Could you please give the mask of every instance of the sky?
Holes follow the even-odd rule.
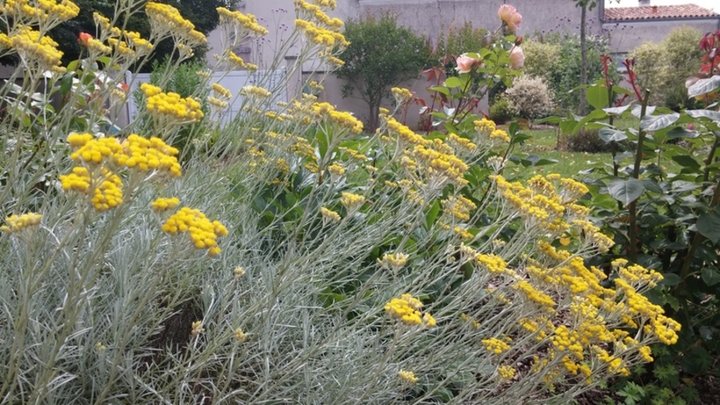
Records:
[[[700,6],[720,12],[720,0],[651,0],[649,5],[669,5],[686,4],[690,3],[699,5]],[[617,0],[605,0],[606,7],[630,7],[638,5],[638,0]]]

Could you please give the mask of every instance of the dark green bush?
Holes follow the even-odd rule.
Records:
[[[513,118],[513,114],[511,109],[509,100],[504,96],[500,96],[495,99],[495,101],[490,108],[489,113],[489,118],[498,124],[503,124],[509,121]]]

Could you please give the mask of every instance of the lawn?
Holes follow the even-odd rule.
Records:
[[[517,155],[532,156],[536,156],[543,159],[556,160],[557,163],[539,166],[536,166],[534,172],[524,171],[522,165],[518,164],[512,164],[507,168],[515,174],[554,173],[558,173],[565,177],[577,177],[579,171],[585,170],[598,164],[611,162],[611,155],[606,153],[571,152],[569,151],[559,150],[557,146],[557,133],[555,128],[543,128],[526,130],[526,132],[533,136],[517,149],[513,152]]]

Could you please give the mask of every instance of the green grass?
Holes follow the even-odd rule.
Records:
[[[565,177],[577,177],[579,172],[603,163],[611,163],[611,155],[608,153],[595,153],[562,151],[557,149],[557,134],[555,129],[531,129],[524,131],[531,134],[532,138],[528,140],[518,148],[515,149],[514,154],[533,155],[546,159],[557,160],[557,163],[546,165],[527,168],[521,165],[511,163],[507,169],[522,177],[526,177],[536,174],[558,173]]]

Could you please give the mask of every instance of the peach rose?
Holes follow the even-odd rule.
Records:
[[[522,21],[522,16],[517,10],[514,6],[506,4],[502,4],[498,10],[498,16],[502,21],[508,28],[511,33],[515,33],[519,27]]]
[[[81,32],[78,36],[78,41],[81,45],[86,46],[87,46],[89,42],[94,38],[91,34],[85,32]]]
[[[476,66],[480,64],[480,60],[471,57],[466,54],[461,54],[456,60],[457,65],[456,69],[458,73],[468,73]]]
[[[510,63],[510,67],[513,69],[521,69],[524,65],[525,56],[522,48],[518,46],[514,46],[511,50],[509,55]]]

